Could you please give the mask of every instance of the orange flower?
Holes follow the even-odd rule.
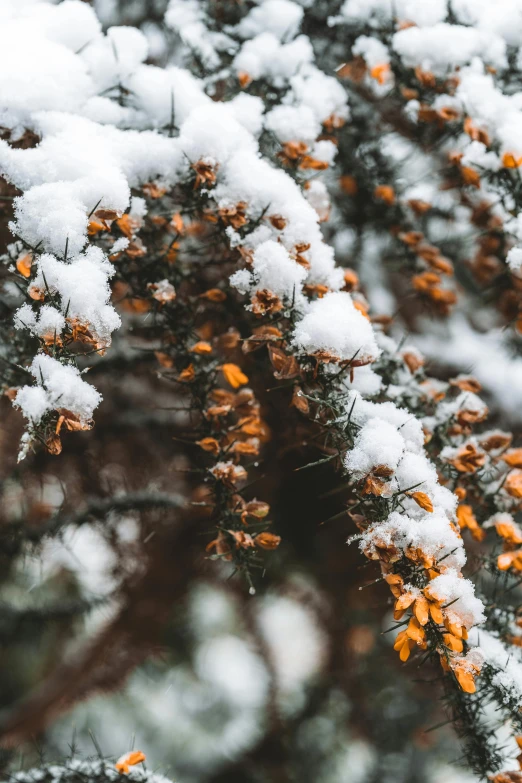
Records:
[[[370,475],[368,475],[365,480],[365,482],[362,490],[362,494],[365,495],[372,494],[377,496],[381,496],[385,491],[387,487],[387,483],[383,480],[377,477]]]
[[[425,640],[426,636],[424,628],[420,624],[416,617],[411,617],[406,631],[407,636],[420,646],[425,648],[426,644]]]
[[[230,412],[232,408],[230,404],[224,404],[222,405],[218,405],[209,407],[205,412],[206,418],[211,418],[215,417],[226,416]]]
[[[212,346],[208,342],[204,341],[200,341],[190,348],[190,351],[197,354],[208,354],[212,352]]]
[[[424,357],[417,353],[412,351],[406,351],[402,354],[402,358],[410,371],[413,374],[423,366],[425,362]]]
[[[16,262],[16,268],[19,273],[25,278],[29,278],[31,273],[31,268],[33,259],[31,254],[29,253],[19,257]]]
[[[247,383],[249,379],[236,364],[230,363],[226,363],[221,366],[221,369],[227,382],[235,389]]]
[[[394,612],[394,616],[393,614],[395,620],[400,620],[408,608],[415,602],[416,598],[415,594],[410,592],[405,592],[398,597],[395,603]]]
[[[206,437],[201,440],[195,442],[200,446],[203,450],[211,453],[215,455],[219,453],[220,449],[219,442],[215,438],[211,437]]]
[[[399,651],[400,655],[400,659],[402,662],[406,662],[410,655],[411,651],[415,645],[415,642],[408,637],[406,631],[401,631],[397,636],[394,645],[394,650]]]
[[[433,512],[433,504],[431,500],[427,494],[423,492],[413,492],[408,494],[420,507],[429,512]]]
[[[411,231],[399,233],[398,237],[400,241],[401,241],[409,247],[413,248],[421,242],[424,237],[423,233],[419,231],[415,231]]]
[[[499,520],[495,522],[495,527],[497,534],[505,540],[508,545],[518,545],[522,544],[522,535],[513,522],[506,520],[499,519]]]
[[[149,183],[145,183],[142,187],[144,194],[148,197],[152,199],[157,199],[163,197],[167,192],[167,188],[163,186],[159,186],[157,183],[151,182]]]
[[[189,383],[194,381],[195,377],[195,370],[193,364],[190,364],[188,367],[181,371],[181,372],[178,376],[178,381]]]
[[[182,234],[184,227],[184,222],[181,213],[174,213],[171,219],[170,224],[178,234]]]
[[[255,544],[263,549],[268,550],[272,550],[276,549],[279,545],[281,541],[281,537],[276,535],[269,532],[260,532],[255,538]]]
[[[403,591],[403,587],[404,581],[400,575],[396,574],[388,574],[384,577],[390,588],[390,589],[395,598],[399,598]]]
[[[465,165],[460,168],[461,175],[464,183],[478,188],[480,187],[480,176],[478,172],[474,169]]]
[[[485,130],[481,129],[474,125],[470,117],[467,117],[464,122],[464,132],[468,134],[472,140],[477,141],[483,142],[486,146],[490,146],[491,140],[489,136]]]
[[[121,774],[128,774],[130,770],[129,767],[143,762],[147,759],[144,753],[140,751],[130,751],[120,757],[115,765],[117,771]]]
[[[460,115],[459,111],[453,107],[446,106],[438,109],[437,113],[440,118],[445,121],[452,121],[458,119]]]
[[[475,693],[476,687],[473,673],[466,668],[462,666],[456,665],[452,669],[457,679],[460,686],[464,692],[469,693]]]
[[[477,379],[472,376],[460,376],[450,380],[450,384],[458,388],[462,391],[468,391],[477,394],[481,392],[482,388],[481,384]]]
[[[459,638],[450,633],[443,634],[443,639],[445,644],[451,651],[459,653],[463,651],[463,644],[462,639]]]
[[[420,626],[425,626],[428,622],[430,611],[430,603],[424,595],[416,595],[413,593],[404,592],[397,600],[395,604],[394,615],[394,619],[400,620],[407,608],[413,605],[412,613]]]
[[[245,212],[247,206],[246,202],[239,202],[235,205],[218,209],[218,213],[221,220],[225,226],[231,226],[235,229],[240,228],[248,222]]]
[[[242,455],[250,455],[255,456],[259,454],[259,442],[257,438],[252,438],[243,442],[239,441],[233,444],[233,445],[230,449],[231,453]]]
[[[302,141],[290,141],[283,144],[283,148],[281,152],[278,153],[278,157],[282,160],[283,165],[288,166],[301,160],[308,150],[308,146]]]
[[[518,469],[513,469],[508,475],[506,480],[504,484],[504,488],[509,495],[516,498],[522,498],[522,470]]]
[[[45,297],[45,293],[44,290],[35,285],[31,285],[28,290],[28,294],[30,298],[36,301],[44,301]]]
[[[60,454],[62,450],[62,445],[61,440],[59,434],[55,433],[48,437],[45,443],[48,452],[53,455],[56,456]]]
[[[208,543],[204,551],[210,552],[212,549],[216,549],[216,555],[219,556],[228,561],[232,560],[232,556],[230,551],[230,547],[226,537],[220,529],[217,538]]]
[[[134,234],[139,227],[139,221],[134,218],[132,218],[130,214],[126,213],[116,220],[116,223],[121,232],[130,240]]]
[[[241,71],[239,72],[238,73],[238,80],[241,87],[241,88],[245,88],[251,83],[252,79],[252,78],[247,72]]]
[[[339,182],[341,189],[346,195],[353,196],[357,194],[358,190],[357,182],[353,176],[349,175],[344,175],[340,177]]]
[[[432,88],[436,88],[436,77],[432,72],[423,70],[419,65],[415,69],[415,75],[418,81],[425,87]]]
[[[154,351],[155,355],[160,365],[165,368],[172,368],[174,363],[172,357],[167,353],[160,351]]]
[[[501,458],[509,467],[516,468],[522,468],[522,448],[514,448],[516,449],[511,449],[504,454]]]
[[[225,292],[217,288],[213,288],[208,290],[200,295],[200,298],[206,299],[213,302],[221,302],[225,301],[227,297]]]
[[[468,443],[463,446],[452,459],[449,459],[448,462],[455,467],[457,471],[464,473],[474,473],[476,470],[484,465],[487,456],[482,452],[478,450],[474,444]]]
[[[505,152],[502,157],[502,164],[505,168],[509,168],[514,169],[519,167],[522,163],[522,157],[515,157],[513,153]]]
[[[247,478],[247,471],[241,465],[235,465],[231,462],[220,462],[210,469],[210,473],[218,480],[222,482],[226,486],[233,489],[238,482]]]
[[[415,290],[423,293],[427,293],[441,282],[441,279],[439,275],[433,272],[427,271],[412,277],[412,284]]]
[[[236,544],[236,548],[240,548],[245,549],[254,547],[254,540],[251,535],[242,531],[227,530],[230,536],[234,539]]]
[[[176,292],[174,287],[166,280],[164,280],[159,283],[148,283],[147,288],[153,292],[152,295],[154,299],[162,304],[176,300]]]
[[[374,197],[378,200],[382,201],[388,205],[388,206],[392,206],[395,202],[396,199],[395,192],[392,186],[388,185],[377,185],[374,190]]]
[[[459,620],[455,619],[456,615],[450,613],[452,620],[449,616],[444,619],[444,624],[449,633],[456,637],[460,639],[467,639],[468,637],[467,629]]]
[[[252,303],[252,312],[256,315],[262,316],[268,314],[278,312],[283,309],[283,304],[280,298],[268,289],[261,289],[256,291],[251,301]]]
[[[308,400],[303,395],[302,388],[298,385],[294,387],[293,392],[292,399],[290,405],[294,407],[298,410],[305,415],[309,413],[310,409],[310,405]]]
[[[377,81],[380,85],[384,84],[388,77],[390,73],[390,67],[389,63],[385,63],[374,66],[370,71],[370,76]]]
[[[423,215],[429,211],[432,207],[431,203],[424,201],[420,199],[410,199],[407,203],[414,213],[418,215]]]
[[[453,275],[454,269],[452,262],[448,259],[441,255],[439,255],[434,258],[430,259],[427,263],[433,269],[441,273],[449,276]]]
[[[56,426],[55,431],[59,436],[62,426],[63,426],[70,431],[87,431],[93,428],[93,421],[81,422],[78,416],[72,412],[64,408],[58,410],[59,416]]]
[[[94,219],[91,219],[88,224],[88,235],[93,236],[100,232],[109,230],[109,226],[103,221],[98,221]]]
[[[411,651],[416,644],[425,650],[426,644],[425,631],[420,625],[416,618],[412,617],[409,622],[407,629],[398,634],[394,644],[394,649],[400,653],[400,660],[404,662],[409,658]]]
[[[275,214],[268,217],[269,221],[277,230],[283,230],[286,226],[287,222],[285,218],[279,214]]]
[[[261,501],[254,500],[247,503],[244,507],[241,514],[241,520],[243,524],[247,524],[247,518],[250,516],[258,519],[262,519],[266,517],[270,511],[270,507],[268,503]]]
[[[499,570],[504,571],[513,568],[518,571],[522,571],[522,550],[520,549],[510,552],[506,552],[498,556],[497,561],[497,566]]]
[[[329,166],[328,162],[317,159],[309,155],[304,155],[299,163],[299,168],[303,170],[312,170],[321,171],[327,169]]]
[[[208,186],[214,185],[216,181],[216,173],[217,167],[214,167],[210,164],[201,160],[191,165],[196,173],[196,176],[194,186],[194,190],[204,184]]]
[[[470,505],[464,504],[460,504],[457,508],[457,519],[461,529],[468,528],[470,531],[473,538],[478,541],[484,540],[486,533],[478,524],[477,520]]]

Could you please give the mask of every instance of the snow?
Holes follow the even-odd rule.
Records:
[[[469,643],[477,646],[487,663],[494,667],[497,671],[493,678],[493,683],[498,687],[506,692],[506,696],[518,700],[522,699],[522,662],[519,648],[511,645],[508,651],[500,639],[491,633],[483,629],[476,628],[469,634]]]
[[[120,326],[120,318],[109,303],[110,293],[109,280],[115,272],[113,265],[108,261],[100,248],[92,246],[66,263],[49,254],[40,255],[37,264],[37,273],[34,282],[37,286],[52,293],[57,293],[60,297],[62,311],[71,319],[75,319],[88,326],[104,345],[110,343],[111,333]]]
[[[467,628],[483,623],[485,619],[483,603],[474,595],[474,585],[469,579],[465,579],[456,571],[449,569],[431,581],[429,588],[431,596],[436,597],[443,604],[452,603],[445,611],[453,622],[453,616]]]
[[[370,322],[354,307],[351,295],[344,292],[332,292],[312,303],[308,312],[297,325],[293,337],[294,344],[300,350],[309,354],[325,351],[340,360],[353,360],[363,363],[374,361],[380,354]]]
[[[289,40],[294,37],[298,30],[303,16],[303,9],[296,3],[289,0],[265,0],[261,4],[253,7],[243,18],[234,31],[242,38],[249,39],[261,33],[269,32],[281,40]]]
[[[355,443],[354,448],[346,453],[345,466],[348,472],[356,478],[361,478],[369,473],[377,466],[385,466],[393,472],[397,469],[398,463],[404,452],[404,440],[398,430],[393,425],[378,418],[372,418],[367,421],[358,433]]]
[[[248,273],[247,270],[241,270],[235,273],[230,279],[231,284],[236,286],[243,294],[248,290],[267,289],[282,299],[288,300],[294,298],[300,292],[302,284],[307,275],[306,269],[291,258],[286,249],[280,244],[270,240],[259,245],[254,252],[252,267],[252,272]]]
[[[283,100],[284,104],[309,107],[313,112],[317,120],[321,123],[333,115],[345,120],[349,119],[349,110],[346,93],[339,81],[335,78],[318,69],[312,62],[306,61],[289,80],[289,90]]]
[[[284,142],[295,140],[300,140],[310,145],[320,133],[321,127],[312,109],[308,106],[303,104],[300,106],[280,105],[271,110],[266,116],[265,125],[266,129],[273,132],[279,141]]]
[[[380,547],[387,546],[396,548],[403,553],[409,549],[422,551],[426,557],[431,557],[436,562],[444,558],[444,563],[449,567],[461,568],[465,561],[465,555],[460,538],[453,528],[449,525],[447,518],[433,513],[425,516],[421,521],[414,520],[410,516],[396,512],[392,512],[385,522],[371,525],[361,538],[360,547],[363,552],[373,552],[376,545]]]
[[[359,55],[363,57],[368,67],[371,69],[379,65],[388,64],[390,60],[390,55],[388,49],[382,42],[375,38],[368,36],[359,36],[355,42],[352,51],[352,55]]]
[[[91,419],[94,411],[101,401],[101,395],[91,386],[82,380],[80,372],[77,368],[71,365],[66,365],[45,354],[40,354],[34,358],[29,368],[38,385],[34,387],[24,386],[18,392],[14,402],[15,406],[19,407],[26,418],[36,425],[47,412],[64,408],[78,417],[82,424],[87,424]]]
[[[393,35],[393,47],[406,66],[413,67],[419,66],[424,70],[439,76],[445,76],[447,69],[468,64],[475,57],[480,56],[485,63],[504,69],[507,65],[505,41],[488,31],[484,31],[459,25],[440,22],[430,27],[411,27],[399,31]]]
[[[265,78],[276,87],[282,87],[288,79],[298,72],[307,63],[311,63],[313,59],[313,51],[309,39],[305,36],[299,36],[289,43],[280,43],[277,37],[271,32],[263,32],[243,44],[240,51],[235,57],[233,65],[236,74],[245,73],[252,79],[256,80]]]
[[[509,250],[506,259],[507,263],[509,267],[512,272],[519,272],[522,266],[522,247],[514,247]]]
[[[447,14],[447,5],[446,0],[431,0],[427,2],[418,2],[418,0],[345,0],[341,10],[341,15],[347,22],[369,22],[376,27],[389,22],[393,19],[397,19],[401,21],[411,21],[420,27],[433,25],[438,22],[443,21]]]

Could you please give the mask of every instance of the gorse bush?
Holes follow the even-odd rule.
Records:
[[[5,1],[0,8],[0,203],[3,250],[1,378],[6,422],[2,471],[3,514],[0,541],[5,662],[19,673],[5,691],[0,730],[7,772],[18,780],[157,779],[159,775],[133,768],[145,755],[134,751],[115,766],[98,746],[113,719],[90,714],[89,725],[100,759],[80,760],[75,739],[67,761],[57,726],[103,691],[105,708],[134,682],[137,712],[149,711],[188,746],[172,761],[178,780],[434,781],[429,732],[412,740],[415,731],[449,724],[461,740],[462,759],[479,778],[501,783],[522,782],[522,619],[519,588],[522,581],[522,451],[513,436],[521,421],[522,247],[522,2],[383,0],[286,0],[97,4],[69,0],[59,3]],[[158,680],[171,667],[181,708],[145,697],[141,671]],[[402,683],[410,708],[374,709],[387,692],[382,671]],[[206,727],[195,672],[222,688],[220,708],[209,706]],[[15,749],[37,739],[42,752],[17,771]],[[437,706],[439,723],[430,727],[416,702],[421,692]],[[40,642],[41,658],[30,667],[17,661],[18,650]],[[392,753],[393,720],[415,713]],[[375,679],[374,693],[362,693],[346,670]],[[349,704],[364,712],[356,740]],[[335,532],[328,557],[317,528]],[[165,764],[168,741],[160,738],[154,754]],[[431,749],[448,761],[447,743]],[[237,683],[222,672],[238,665]]]

